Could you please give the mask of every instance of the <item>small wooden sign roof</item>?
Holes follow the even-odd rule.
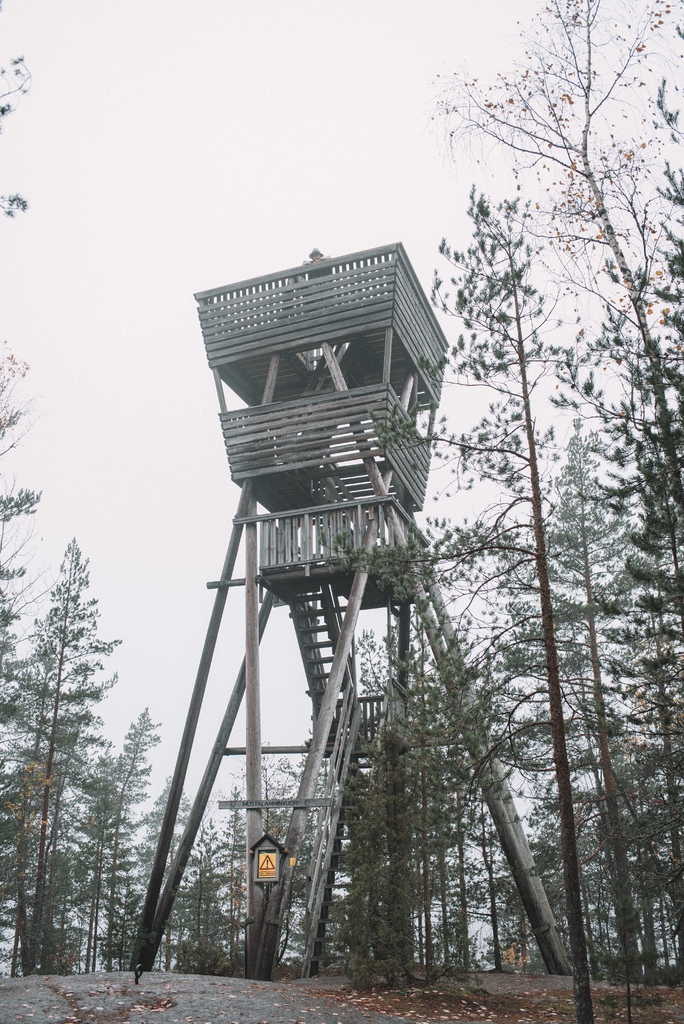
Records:
[[[254,852],[259,848],[265,845],[274,846],[278,849],[281,854],[285,852],[285,847],[274,837],[268,833],[263,833],[265,834],[250,847],[251,851]]]

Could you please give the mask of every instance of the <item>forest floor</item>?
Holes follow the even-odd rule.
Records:
[[[344,977],[332,976],[304,981],[279,981],[273,984],[236,979],[152,972],[143,976],[138,987],[130,974],[114,973],[18,979],[0,978],[0,1024],[208,1024],[432,1024],[437,1021],[477,1022],[484,1024],[566,1024],[574,1019],[571,980],[515,974],[478,973],[458,982],[445,979],[431,987],[420,985],[401,992],[382,989],[355,992]],[[632,1003],[632,1024],[684,1024],[684,993],[681,988],[634,989]],[[603,984],[593,987],[594,1006],[597,1024],[621,1024],[627,1020],[624,990]]]
[[[422,1022],[444,1021],[477,1022],[485,1024],[569,1024],[575,1020],[572,978],[507,973],[487,972],[469,975],[467,979],[442,979],[436,985],[415,987],[401,993],[379,989],[350,995],[356,1005]],[[684,990],[680,987],[656,987],[648,988],[631,986],[631,1016],[633,1024],[684,1024]],[[596,1024],[620,1024],[627,1021],[627,1003],[625,988],[598,982],[591,987]]]

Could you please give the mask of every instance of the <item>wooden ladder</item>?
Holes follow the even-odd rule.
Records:
[[[332,893],[341,850],[344,827],[343,797],[350,763],[356,751],[357,739],[363,715],[356,694],[354,663],[350,656],[331,729],[326,752],[327,763],[321,796],[331,802],[319,810],[314,845],[307,876],[307,896],[305,916],[305,954],[303,972],[304,978],[317,973],[324,946],[326,925],[332,900]],[[328,678],[344,612],[338,597],[327,583],[313,586],[290,601],[291,614],[300,647],[315,723]]]
[[[305,917],[305,930],[306,942],[302,978],[318,974],[319,965],[324,949],[326,930],[344,834],[344,792],[350,764],[355,753],[361,717],[361,712],[352,687],[347,686],[343,692],[336,719],[337,724],[325,778],[322,796],[330,800],[330,804],[319,811],[312,854],[307,875],[307,895]]]
[[[308,689],[312,702],[314,724],[317,717],[333,658],[343,612],[338,600],[332,593],[328,584],[314,586],[290,600],[290,611],[301,653]],[[353,667],[351,664],[345,673],[344,688],[354,683]]]
[[[302,977],[318,975],[320,963],[324,955],[327,928],[331,908],[336,901],[334,892],[347,886],[335,882],[343,860],[347,804],[345,790],[352,761],[361,769],[369,767],[369,751],[387,714],[387,696],[375,694],[356,698],[351,718],[344,724],[349,715],[344,700],[338,704],[332,757],[326,781],[326,796],[329,789],[333,791],[333,804],[319,815],[314,847],[307,877],[307,898],[305,922],[306,943]],[[341,767],[333,766],[336,758]],[[345,731],[346,743],[343,749]]]

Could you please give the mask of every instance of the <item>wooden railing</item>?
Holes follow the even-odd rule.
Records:
[[[368,499],[353,503],[337,504],[245,518],[235,522],[258,522],[260,530],[259,569],[263,571],[281,567],[302,566],[325,562],[362,546],[366,528],[370,521],[376,520],[378,528],[377,545],[395,546],[396,539],[388,513],[388,505],[392,506],[407,524],[412,522],[395,500],[389,497]]]
[[[338,311],[342,319],[354,315],[353,306],[363,306],[362,324],[367,325],[368,306],[377,306],[380,314],[391,309],[397,253],[394,246],[336,260],[327,260],[316,265],[309,265],[197,294],[200,321],[211,365],[241,359],[247,345],[251,351],[258,347],[260,337],[269,338],[277,331],[281,344],[287,346],[288,340],[300,342],[303,325],[316,329],[323,314],[328,326],[333,311]]]
[[[370,743],[374,740],[386,715],[386,709],[387,699],[386,695],[365,695],[357,698],[361,714],[359,735],[365,742]]]

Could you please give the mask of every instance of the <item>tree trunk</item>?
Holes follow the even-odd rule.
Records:
[[[517,292],[514,292],[517,338],[517,351],[521,382],[529,465],[536,571],[539,588],[543,643],[545,654],[553,753],[560,810],[560,832],[563,860],[567,920],[573,967],[574,991],[577,1024],[594,1024],[586,943],[583,920],[570,765],[567,750],[562,693],[545,537],[541,488],[527,374],[527,364]]]
[[[613,889],[616,923],[620,948],[625,949],[630,957],[635,958],[638,953],[635,931],[636,925],[636,913],[633,901],[628,859],[624,839],[624,833],[617,795],[617,788],[609,741],[595,618],[593,587],[587,537],[584,494],[580,494],[580,537],[586,605],[585,614],[588,632],[593,688],[593,701],[596,718],[596,732],[603,783],[608,830],[607,834],[612,847],[615,885]]]
[[[589,961],[591,969],[595,974],[599,974],[599,967],[596,952],[590,912],[590,906],[584,879],[580,876],[585,922],[585,928],[587,945]]]
[[[421,865],[423,908],[425,923],[425,979],[428,984],[432,982],[433,976],[433,949],[431,909],[430,873],[428,847],[428,807],[427,780],[425,764],[422,762],[420,770],[421,790]]]
[[[494,963],[494,970],[499,971],[503,970],[499,938],[498,924],[497,897],[493,866],[493,860],[489,846],[485,824],[485,816],[483,807],[482,822],[481,845],[483,860],[487,874],[490,909],[490,920],[492,932],[492,939]]]
[[[676,956],[677,964],[680,970],[684,969],[684,864],[682,858],[682,844],[679,823],[679,785],[672,769],[674,763],[672,738],[673,732],[673,725],[671,713],[671,701],[666,689],[664,679],[659,671],[656,680],[658,698],[657,705],[662,740],[663,766],[668,823],[669,822],[672,875],[671,887],[675,913]],[[653,629],[656,639],[657,655],[661,656],[661,637],[665,635],[664,623],[659,619],[658,624],[659,630]]]
[[[424,950],[423,927],[423,915],[420,910],[417,915],[418,946],[418,960],[419,966],[424,967],[425,961]]]
[[[72,551],[66,590],[63,597],[63,608],[60,626],[59,643],[51,724],[49,736],[42,804],[36,877],[35,893],[29,939],[28,961],[30,974],[36,970],[38,951],[41,944],[45,895],[47,835],[50,799],[56,750],[62,686],[64,682],[65,663],[67,652],[67,629],[72,610],[72,599],[74,556]]]
[[[94,959],[91,966],[91,961],[93,946],[95,915],[96,902],[99,890],[100,864],[102,845],[102,836],[98,836],[93,873],[87,941],[85,963],[85,973],[94,972],[95,968]]]
[[[668,930],[662,891],[658,899],[660,932],[665,970],[667,971],[670,966],[670,955],[668,937]]]
[[[46,887],[46,899],[44,907],[43,937],[41,955],[41,969],[43,973],[58,973],[54,965],[55,941],[53,930],[55,891],[56,886],[58,849],[59,844],[61,819],[61,808],[64,783],[60,782],[55,792],[55,805],[52,824],[52,832],[49,847],[49,869]]]
[[[527,919],[524,914],[520,920],[520,936],[521,940],[520,951],[520,960],[521,968],[526,971],[529,960],[527,924]]]
[[[450,933],[448,911],[448,893],[446,860],[445,847],[443,842],[439,840],[438,847],[438,865],[442,930],[443,958],[445,967],[448,968],[451,964]]]
[[[457,789],[454,795],[456,812],[456,837],[458,858],[459,890],[460,945],[461,949],[461,967],[467,973],[470,969],[469,922],[465,864],[465,847],[462,810],[463,804],[461,790]]]
[[[11,966],[11,976],[16,978],[20,951],[21,955],[22,974],[26,975],[26,949],[28,937],[27,900],[26,884],[28,865],[28,857],[26,827],[26,819],[28,811],[28,774],[25,770],[21,799],[21,806],[17,834],[17,859],[16,863],[17,881],[17,900],[15,934]]]

